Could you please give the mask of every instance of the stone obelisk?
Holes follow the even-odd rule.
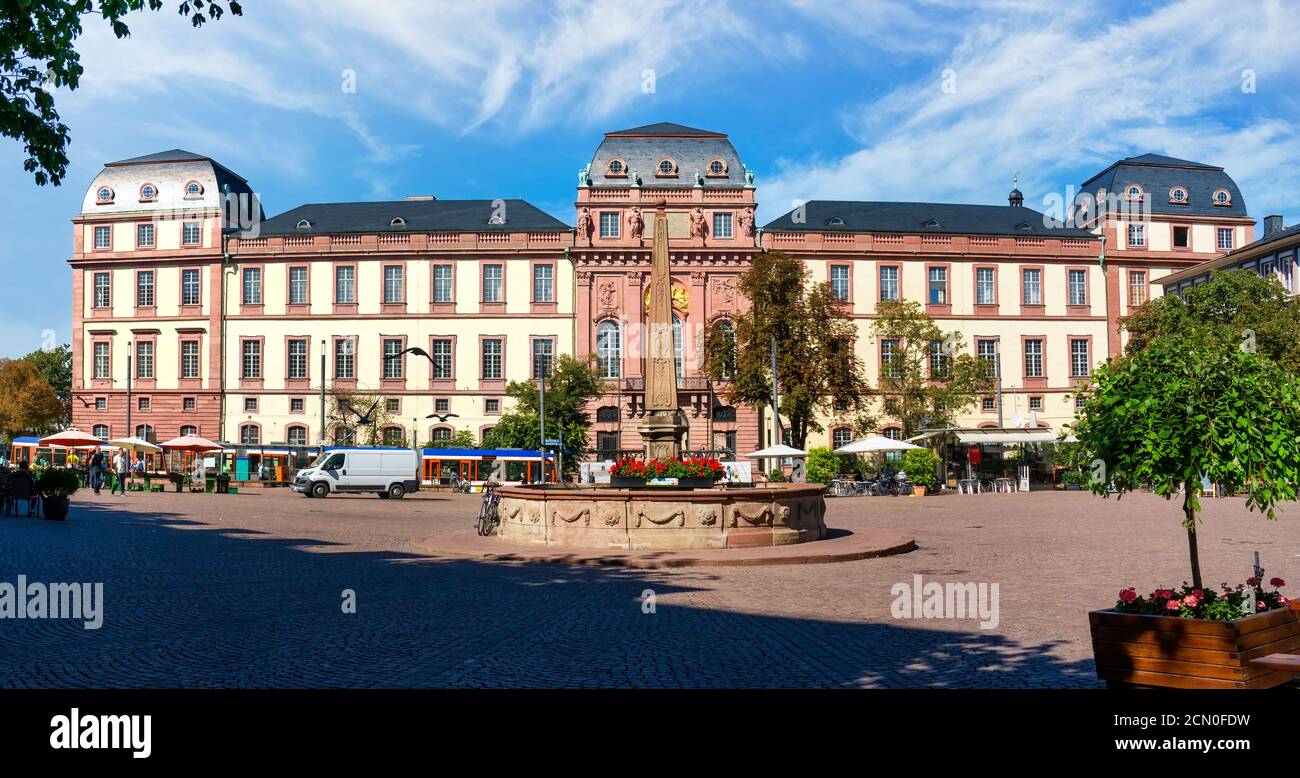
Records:
[[[668,231],[664,199],[656,203],[652,251],[652,266],[650,288],[647,373],[645,379],[645,416],[638,428],[643,437],[647,458],[680,457],[681,442],[688,425],[678,405],[676,364],[673,331]]]

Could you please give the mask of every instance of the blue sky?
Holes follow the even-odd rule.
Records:
[[[131,39],[117,41],[99,21],[88,17],[79,45],[87,71],[79,90],[56,95],[73,137],[69,178],[62,187],[37,187],[20,167],[24,155],[14,140],[0,141],[0,356],[17,356],[41,346],[47,330],[69,339],[71,218],[102,162],[178,147],[212,156],[249,179],[271,215],[306,202],[393,199],[413,194],[474,198],[524,197],[571,224],[576,171],[587,163],[603,132],[664,120],[727,132],[757,179],[761,223],[786,211],[795,199],[830,198],[1002,203],[1018,170],[1028,206],[1038,207],[1122,156],[1152,152],[1221,165],[1238,181],[1252,215],[1285,214],[1290,225],[1300,218],[1300,107],[1295,89],[1300,70],[1293,6],[1266,0],[1060,3],[1019,0],[896,2],[889,0],[592,0],[439,2],[418,0],[251,0],[244,14],[195,30],[173,12],[133,15]],[[355,74],[355,91],[344,90],[345,70]],[[646,70],[654,72],[653,91],[644,88]]]

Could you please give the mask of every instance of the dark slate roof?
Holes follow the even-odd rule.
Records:
[[[1145,154],[1120,160],[1082,184],[1081,191],[1093,195],[1100,189],[1120,194],[1131,184],[1135,183],[1142,187],[1150,203],[1151,213],[1199,216],[1248,217],[1243,196],[1232,178],[1220,167],[1154,154]],[[1188,191],[1188,203],[1179,205],[1169,202],[1169,192],[1175,186],[1183,186]],[[1227,189],[1231,195],[1231,204],[1226,207],[1213,204],[1213,193],[1221,188]]]
[[[396,232],[408,231],[425,232],[500,232],[521,231],[544,232],[569,232],[572,228],[522,199],[505,199],[505,222],[489,223],[494,213],[494,200],[478,200],[412,200],[342,203],[306,204],[271,218],[260,225],[259,236],[281,235]],[[391,221],[398,216],[406,221],[406,227],[392,226]],[[297,224],[304,219],[312,223],[311,229],[298,229]]]
[[[1048,219],[1041,213],[1030,208],[1005,205],[978,205],[939,203],[814,200],[804,204],[804,222],[795,223],[793,210],[767,224],[764,230],[787,232],[850,232],[1022,236],[1097,239],[1096,235],[1086,230],[1065,227],[1061,222]]]
[[[674,135],[700,137],[727,137],[724,133],[694,128],[670,122],[660,122],[634,128],[610,132],[605,135],[626,136],[630,135],[641,136],[670,136]]]
[[[1300,223],[1277,231],[1269,235],[1263,237],[1230,252],[1227,256],[1232,256],[1251,252],[1264,246],[1281,241],[1293,238],[1300,235]]]
[[[593,186],[631,187],[631,170],[639,174],[642,187],[689,188],[695,186],[695,171],[705,175],[703,186],[707,188],[736,188],[745,186],[745,173],[742,161],[726,134],[687,127],[671,123],[659,123],[637,128],[607,133],[591,161],[589,173]],[[677,176],[672,178],[656,177],[657,165],[665,158],[671,158],[677,165]],[[614,158],[622,159],[630,174],[624,177],[606,177],[608,162]],[[721,158],[728,168],[725,177],[708,177],[707,172],[709,163],[716,158]]]
[[[210,157],[179,149],[170,150],[106,163],[105,167],[115,167],[144,164],[161,164],[177,162],[207,162],[212,165],[217,178],[218,187],[223,188],[228,183],[233,192],[251,192],[246,179]]]

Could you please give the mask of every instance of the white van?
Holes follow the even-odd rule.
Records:
[[[417,491],[419,486],[418,472],[420,461],[417,452],[409,449],[383,448],[331,448],[325,450],[309,467],[298,472],[291,486],[292,490],[310,497],[324,497],[332,493],[376,493],[382,498],[401,498],[409,491]]]

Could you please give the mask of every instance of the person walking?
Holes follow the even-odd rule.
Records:
[[[90,458],[88,466],[88,479],[91,487],[95,494],[99,496],[104,476],[104,457],[101,451],[96,450]]]
[[[124,452],[119,450],[113,457],[113,468],[115,476],[115,481],[111,494],[116,494],[120,490],[121,494],[125,496],[127,475],[128,473],[129,463]]]

